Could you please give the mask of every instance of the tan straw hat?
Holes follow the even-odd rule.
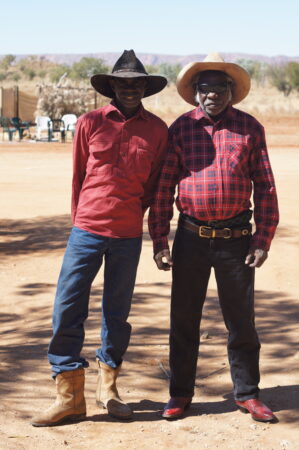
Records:
[[[195,99],[195,95],[193,83],[195,75],[199,74],[201,72],[209,70],[214,70],[224,72],[233,79],[232,92],[232,99],[231,103],[234,104],[238,103],[247,96],[250,89],[250,83],[251,85],[250,77],[247,71],[237,64],[225,62],[219,53],[210,53],[204,60],[203,62],[192,62],[182,68],[177,78],[177,90],[181,97],[187,102],[193,105],[197,106],[197,103]]]

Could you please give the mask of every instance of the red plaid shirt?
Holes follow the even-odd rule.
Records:
[[[155,202],[150,211],[149,222],[149,230],[154,243],[154,253],[169,247],[167,237],[170,230],[170,221],[173,215],[173,205],[176,186],[178,185],[178,194],[176,198],[176,205],[179,211],[202,221],[221,220],[230,218],[250,208],[251,204],[250,200],[253,187],[254,215],[256,229],[251,242],[251,247],[268,250],[278,223],[278,208],[275,184],[268,156],[263,127],[258,121],[248,114],[229,106],[220,120],[214,123],[200,107],[179,117],[170,128],[170,140],[156,195]]]

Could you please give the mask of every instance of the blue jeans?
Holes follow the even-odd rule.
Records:
[[[88,308],[91,285],[102,264],[103,256],[105,260],[103,297],[102,299],[102,317],[101,346],[96,352],[97,359],[116,369],[121,362],[130,341],[131,327],[127,320],[130,310],[137,269],[141,250],[142,238],[111,238],[98,235],[73,227],[67,246],[58,282],[53,314],[53,336],[49,345],[48,358],[52,368],[54,376],[62,372],[73,370],[83,367],[88,367],[88,362],[80,355],[84,340],[84,322],[88,315]]]
[[[232,379],[234,386],[234,396],[236,400],[242,401],[258,397],[259,389],[259,357],[260,345],[254,322],[254,270],[244,263],[249,247],[250,237],[246,236],[236,239],[213,239],[203,238],[179,225],[175,238],[173,248],[173,272],[171,315],[170,348],[170,366],[171,370],[170,391],[171,396],[193,397],[198,355],[201,317],[211,271],[214,268],[217,283],[219,299],[223,317],[228,332],[228,343],[227,347]],[[218,316],[213,319],[218,322],[220,318]]]

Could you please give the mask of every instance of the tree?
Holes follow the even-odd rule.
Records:
[[[47,73],[47,71],[45,70],[41,70],[38,72],[38,76],[43,79],[46,77]]]
[[[80,61],[73,64],[70,73],[70,77],[77,80],[82,80],[89,79],[93,75],[100,73],[108,73],[109,67],[105,65],[103,60],[90,57],[83,57]]]
[[[5,56],[4,56],[0,62],[1,67],[5,70],[7,70],[15,60],[16,58],[16,56],[10,54]]]
[[[17,82],[21,79],[21,75],[17,72],[13,73],[11,77],[13,81]]]
[[[290,62],[285,66],[286,76],[287,78],[291,87],[296,90],[299,91],[299,63],[295,62]]]
[[[268,69],[268,64],[256,60],[246,59],[239,59],[235,61],[238,64],[246,70],[249,74],[251,78],[255,80],[259,84],[265,81],[267,75]]]
[[[147,73],[150,74],[157,73],[158,71],[158,67],[154,65],[149,65],[151,64],[147,65],[144,66]]]
[[[175,83],[176,81],[177,76],[181,69],[181,65],[179,64],[172,65],[172,64],[167,63],[163,63],[158,66],[158,73],[165,76],[168,80],[169,83]]]
[[[284,66],[272,65],[274,66],[270,66],[268,71],[271,84],[284,94],[286,96],[288,96],[292,90],[292,86],[287,75],[286,68],[285,64]]]
[[[68,66],[64,65],[57,65],[57,66],[51,69],[49,73],[49,77],[52,83],[57,83],[60,79],[65,73],[69,74],[70,73],[70,69]]]
[[[31,80],[36,76],[36,72],[31,68],[27,67],[25,67],[23,71],[26,76],[29,80]]]

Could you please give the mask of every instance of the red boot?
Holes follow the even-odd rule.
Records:
[[[239,407],[242,412],[247,413],[249,412],[254,420],[262,422],[268,422],[275,421],[277,420],[275,416],[271,410],[264,404],[259,400],[257,399],[252,398],[243,402],[239,401],[235,401],[235,402]]]
[[[172,419],[176,419],[182,416],[187,408],[190,406],[192,399],[191,397],[171,397],[164,409],[162,416],[163,417],[170,420]]]

